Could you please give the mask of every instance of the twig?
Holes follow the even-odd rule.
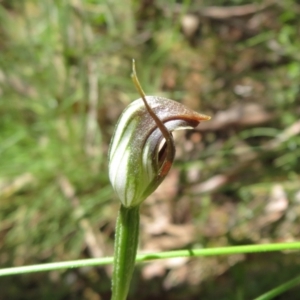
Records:
[[[94,156],[97,152],[97,148],[95,144],[95,137],[97,137],[97,132],[98,128],[97,123],[97,112],[98,90],[98,82],[97,67],[97,63],[93,60],[89,60],[88,65],[88,80],[89,88],[88,103],[88,107],[86,127],[85,150],[86,154],[90,156]]]
[[[0,197],[3,198],[7,198],[11,196],[19,191],[24,187],[25,187],[34,182],[35,179],[32,174],[28,173],[25,173],[17,177],[11,182],[7,184],[6,183],[2,184],[0,181]]]
[[[230,7],[216,6],[204,7],[194,6],[189,10],[189,14],[190,13],[203,17],[220,20],[229,19],[235,17],[242,17],[254,14],[264,10],[276,4],[276,1],[270,0],[260,4],[255,3],[237,6],[228,6]],[[165,14],[170,15],[170,9],[172,10],[171,13],[175,14],[179,14],[183,9],[183,5],[179,4],[174,6],[166,6],[161,8],[165,11]]]
[[[221,7],[213,6],[204,8],[198,11],[201,17],[202,16],[207,17],[215,19],[228,19],[234,17],[241,17],[253,14],[263,10],[272,5],[276,3],[274,1],[270,1],[265,3],[259,4],[248,4],[239,6]]]

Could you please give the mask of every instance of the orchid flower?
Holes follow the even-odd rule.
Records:
[[[167,98],[152,96],[145,96],[137,77],[134,60],[132,78],[142,98],[133,101],[124,111],[117,124],[109,149],[109,176],[111,183],[121,202],[119,213],[117,218],[114,251],[114,267],[112,279],[112,300],[126,300],[134,267],[138,243],[139,227],[139,206],[159,185],[167,175],[172,165],[175,155],[175,147],[171,131],[186,128],[195,128],[200,122],[211,118],[193,111],[181,104]]]
[[[202,121],[209,120],[210,117],[196,112],[175,101],[166,98],[155,96],[145,96],[138,81],[135,71],[135,67],[133,67],[133,79],[136,86],[142,97],[132,102],[123,112],[116,126],[110,147],[109,154],[109,177],[112,185],[120,200],[125,207],[132,207],[138,205],[148,197],[161,183],[168,173],[172,165],[175,154],[175,148],[173,138],[171,132],[180,129],[190,129],[194,128]]]

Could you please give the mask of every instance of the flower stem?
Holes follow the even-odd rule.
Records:
[[[114,267],[112,279],[112,296],[111,300],[125,300],[127,296],[134,268],[139,236],[139,205],[134,207],[130,207],[128,208],[122,205],[121,205],[118,216],[116,224],[116,230],[114,251]]]

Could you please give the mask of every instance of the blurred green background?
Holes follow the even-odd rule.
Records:
[[[6,267],[113,255],[114,226],[119,203],[110,186],[107,174],[107,150],[114,126],[122,110],[133,100],[139,97],[130,79],[132,57],[137,60],[137,71],[146,94],[164,96],[181,102],[198,111],[212,116],[212,120],[202,124],[195,130],[174,135],[178,147],[175,165],[160,189],[142,206],[141,251],[157,251],[185,248],[251,244],[257,243],[294,241],[300,238],[300,121],[300,1],[272,1],[220,0],[216,1],[110,0],[0,0],[0,267]],[[251,299],[299,274],[300,257],[293,253],[275,253],[170,261],[139,265],[133,280],[130,299]],[[0,299],[109,299],[111,267],[19,275],[0,279]],[[299,286],[275,299],[300,299]]]

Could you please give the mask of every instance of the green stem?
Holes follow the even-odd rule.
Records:
[[[139,205],[131,208],[127,208],[121,205],[118,216],[116,224],[115,246],[114,261],[114,267],[112,281],[112,296],[111,300],[125,300],[127,296],[134,268],[135,262],[138,243],[139,233]]]

